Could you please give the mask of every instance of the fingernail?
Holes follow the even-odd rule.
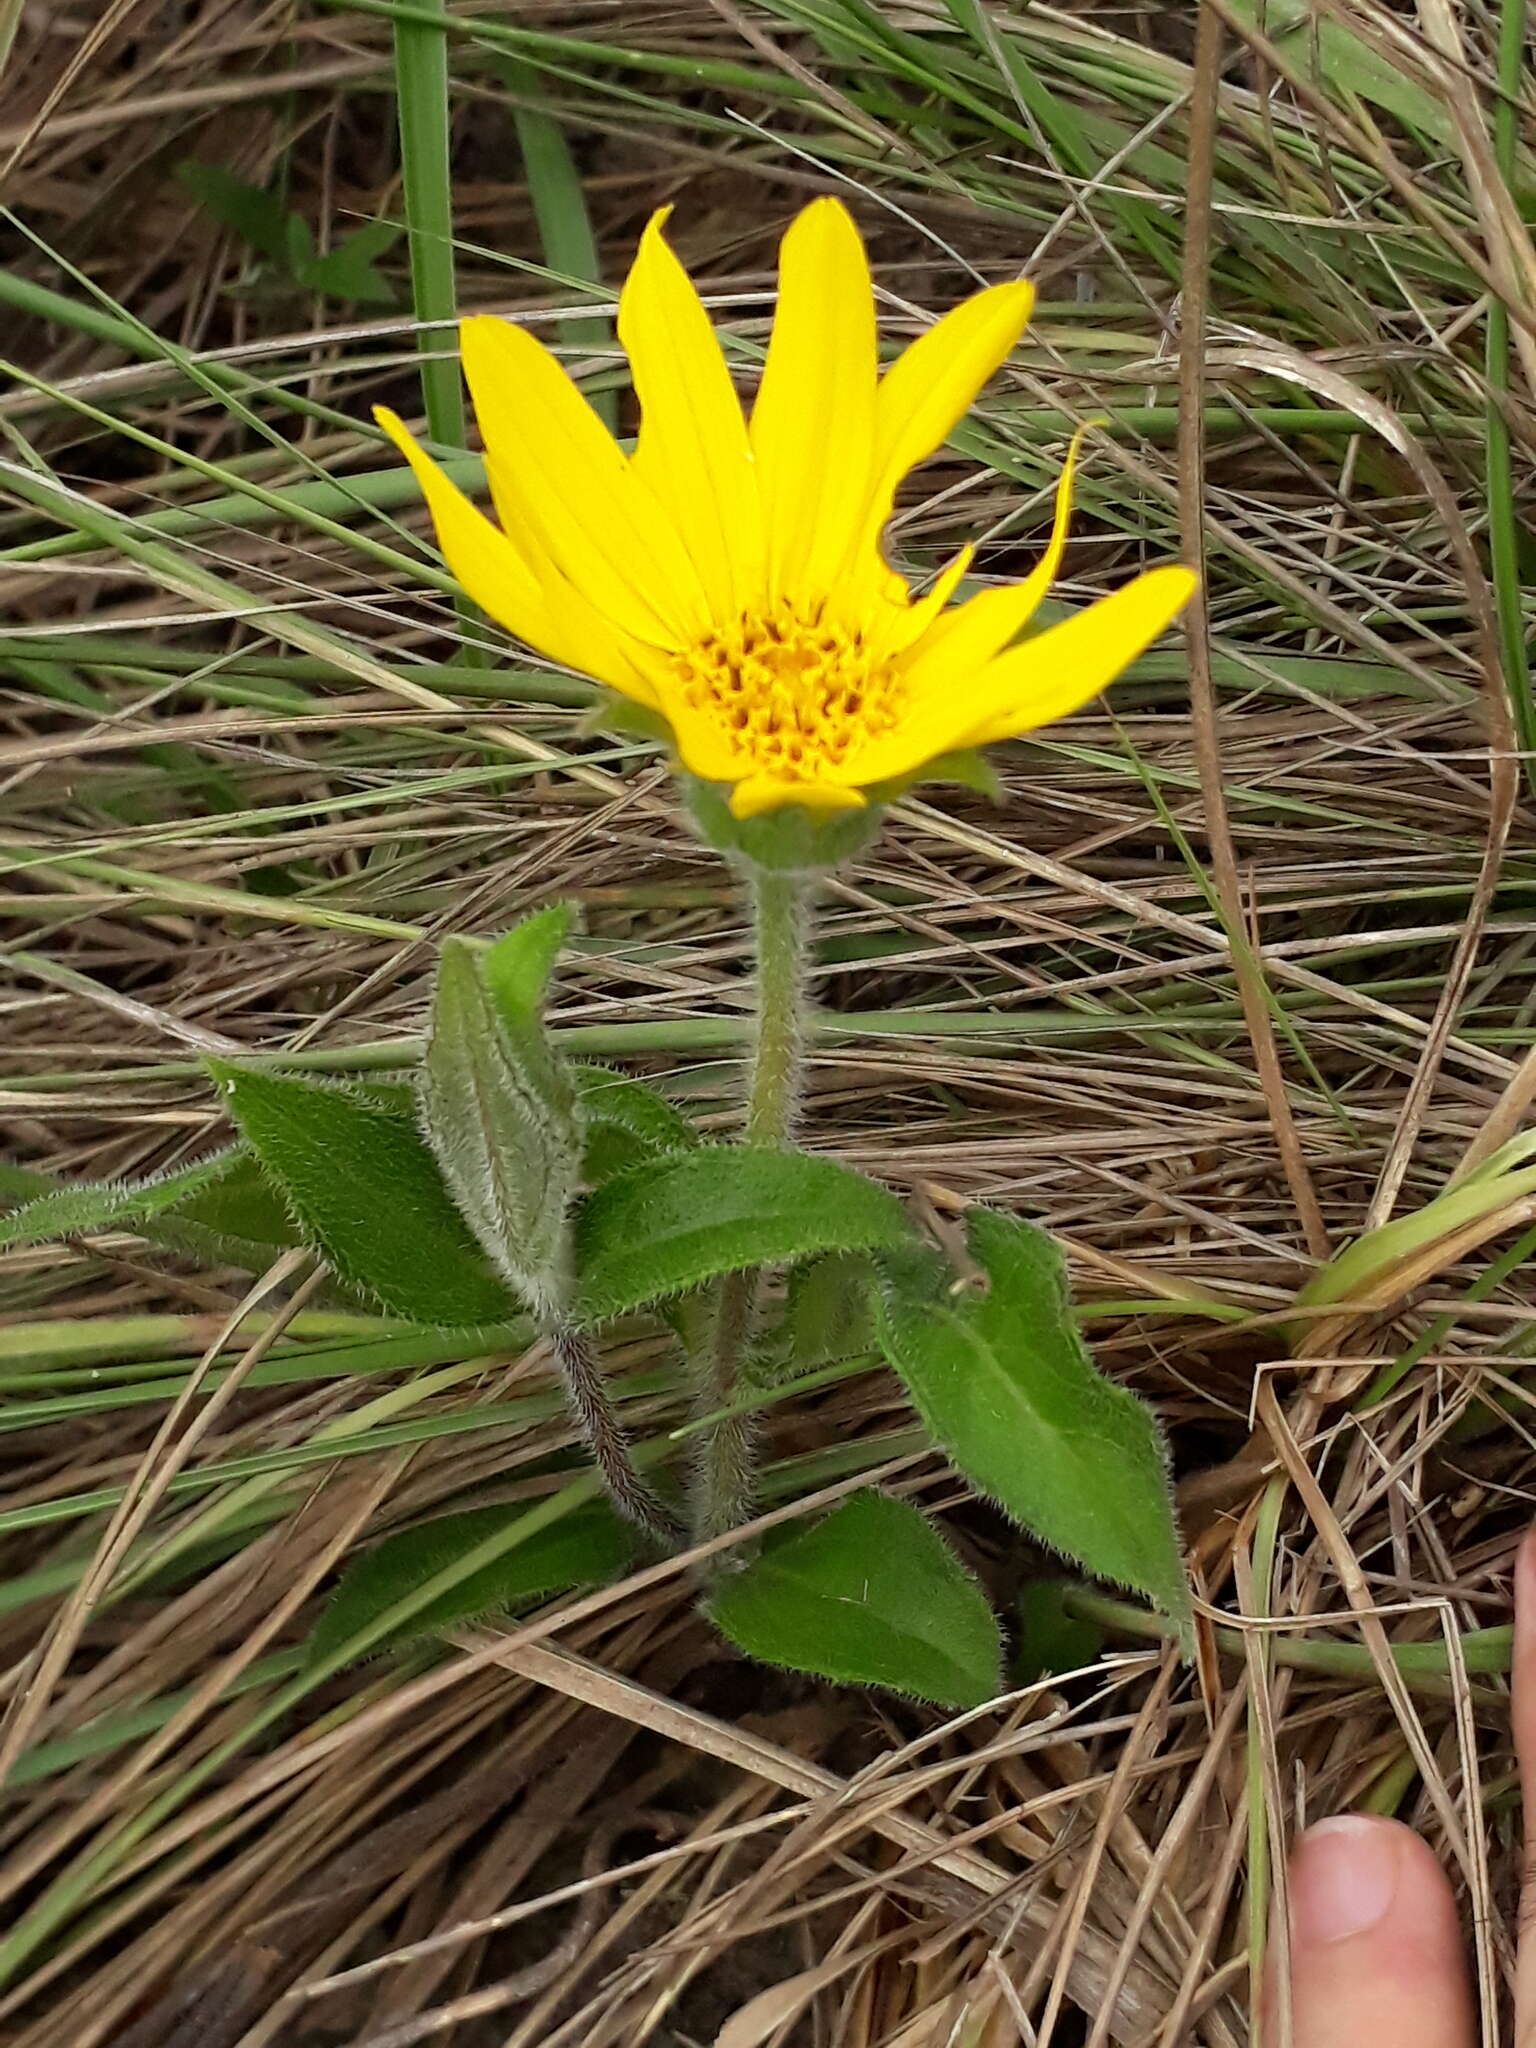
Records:
[[[1291,1865],[1291,1905],[1294,1934],[1297,1941],[1320,1946],[1356,1936],[1377,1925],[1389,1911],[1398,1883],[1399,1845],[1395,1828],[1389,1822],[1349,1814],[1328,1819],[1311,1828],[1301,1839]]]

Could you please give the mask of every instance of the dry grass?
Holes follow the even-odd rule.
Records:
[[[1526,1206],[1298,1333],[1283,1314],[1320,1260],[1370,1224],[1424,1209],[1469,1155],[1522,1124],[1536,1024],[1531,813],[1506,726],[1498,547],[1529,548],[1532,255],[1496,176],[1495,22],[1474,8],[1408,10],[1327,0],[1300,38],[1223,0],[1220,69],[1192,70],[1194,9],[611,3],[464,13],[452,45],[460,302],[552,317],[577,297],[525,263],[538,244],[507,105],[536,91],[569,128],[608,277],[659,200],[729,316],[746,375],[762,342],[774,236],[804,192],[851,181],[899,334],[983,276],[1031,265],[1045,300],[1034,334],[955,456],[926,471],[896,543],[919,566],[976,532],[994,577],[1031,544],[1068,423],[1105,407],[1065,593],[1075,600],[1174,550],[1202,403],[1211,688],[1172,641],[1102,708],[1002,753],[1003,806],[943,790],[911,803],[826,905],[810,1139],[897,1186],[941,1232],[974,1199],[1041,1215],[1066,1241],[1104,1365],[1157,1400],[1174,1441],[1201,1594],[1236,1627],[1190,1668],[1131,1634],[967,1721],[746,1669],[713,1639],[676,1568],[295,1691],[296,1652],[347,1550],[450,1504],[547,1494],[571,1449],[539,1355],[379,1354],[281,1272],[232,1331],[249,1280],[109,1237],[9,1258],[0,1357],[8,1441],[0,1668],[22,1759],[4,1814],[0,1888],[13,1931],[0,2034],[14,2048],[402,2048],[408,2042],[821,2048],[1225,2048],[1248,2039],[1250,1932],[1265,1925],[1271,1855],[1300,1821],[1364,1800],[1423,1826],[1451,1860],[1494,1987],[1513,1872],[1506,1700],[1496,1648],[1469,1677],[1459,1633],[1500,1624],[1533,1475]],[[424,525],[410,497],[306,527],[292,505],[152,520],[247,480],[277,491],[389,469],[363,419],[377,396],[419,411],[406,313],[338,307],[266,278],[170,173],[185,155],[273,176],[322,236],[397,209],[389,22],[359,6],[126,0],[100,10],[24,4],[7,67],[10,355],[34,380],[7,393],[0,719],[5,1154],[74,1177],[137,1174],[197,1157],[222,1135],[198,1055],[232,1047],[384,1067],[419,1024],[434,938],[575,894],[588,932],[557,1018],[731,1127],[743,1004],[743,914],[716,861],[687,842],[652,756],[584,735],[568,678],[468,661],[448,597],[412,577]],[[914,1446],[898,1388],[871,1370],[773,1410],[782,1499],[812,1500],[875,1467],[937,1509],[1006,1610],[1043,1563]],[[1511,490],[1488,481],[1487,281],[1511,304]],[[642,1427],[675,1419],[664,1347],[642,1329],[614,1355]],[[161,341],[40,314],[36,285],[91,304],[70,266]],[[1206,230],[1187,237],[1181,165],[1209,116],[1215,162]],[[1399,1677],[1388,1646],[1443,1645],[1436,1668]],[[68,540],[75,494],[124,523]],[[1295,1646],[1356,1645],[1342,1673]],[[1210,274],[1204,348],[1190,294]]]

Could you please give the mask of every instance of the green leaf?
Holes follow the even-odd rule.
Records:
[[[189,1168],[136,1181],[101,1182],[55,1188],[37,1196],[0,1219],[0,1249],[107,1231],[139,1231],[143,1225],[206,1191],[228,1176],[240,1152],[228,1149]]]
[[[430,1151],[409,1120],[349,1088],[212,1061],[208,1068],[266,1174],[281,1193],[307,1242],[325,1257],[340,1280],[408,1321],[455,1327],[505,1320],[510,1310],[507,1290],[489,1268],[448,1195]]]
[[[550,979],[573,922],[574,906],[563,901],[532,914],[483,951],[481,958],[486,987],[509,1030],[520,1031],[539,1022]]]
[[[854,1495],[819,1523],[773,1542],[708,1604],[709,1617],[727,1638],[756,1659],[849,1684],[875,1685],[958,1709],[982,1705],[1000,1690],[1001,1647],[997,1623],[983,1592],[930,1522],[913,1507],[871,1489]]]
[[[579,1212],[576,1229],[577,1299],[582,1316],[594,1321],[620,1316],[733,1271],[791,1262],[819,1253],[901,1245],[908,1228],[900,1202],[877,1184],[829,1160],[769,1148],[732,1145],[668,1154],[623,1173],[596,1191]]]
[[[864,1254],[832,1254],[797,1267],[789,1278],[783,1317],[767,1346],[771,1362],[786,1372],[802,1372],[876,1349],[871,1296],[875,1268]]]
[[[189,1253],[209,1264],[231,1264],[260,1272],[278,1253],[302,1242],[282,1200],[245,1147],[234,1147],[190,1168],[136,1182],[96,1183],[72,1187],[55,1185],[50,1176],[0,1164],[0,1201],[30,1193],[30,1201],[0,1220],[0,1248],[104,1230],[131,1231],[149,1241]]]
[[[287,212],[279,197],[239,177],[222,166],[189,159],[177,164],[175,175],[212,217],[241,236],[252,248],[273,262],[286,262],[288,247]]]
[[[459,1583],[417,1611],[396,1631],[369,1646],[369,1656],[388,1645],[416,1639],[483,1616],[509,1613],[554,1593],[578,1586],[608,1582],[618,1577],[634,1556],[630,1537],[607,1502],[594,1502],[528,1537],[492,1563],[468,1572]],[[351,1563],[309,1640],[308,1655],[314,1663],[322,1663],[402,1599],[522,1519],[525,1509],[492,1505],[440,1517],[390,1536]]]
[[[546,1313],[563,1306],[569,1289],[569,1209],[580,1173],[580,1143],[571,1084],[558,1057],[546,1043],[536,1014],[513,1033],[505,1027],[483,978],[483,958],[464,939],[450,939],[443,945],[428,1040],[419,1079],[423,1119],[429,1142],[457,1206],[492,1263],[521,1294]]]
[[[552,1102],[573,1103],[573,1085],[567,1064],[555,1050],[542,1020],[549,984],[576,912],[570,903],[558,903],[530,915],[479,954],[479,972],[527,1084]]]
[[[633,737],[670,747],[675,742],[672,726],[661,714],[615,692],[605,690],[578,722],[577,731],[583,738],[602,732],[623,737]]]
[[[1018,1598],[1019,1644],[1011,1674],[1011,1684],[1022,1688],[1041,1679],[1086,1669],[1098,1659],[1104,1639],[1101,1627],[1068,1613],[1063,1603],[1064,1585],[1058,1581],[1038,1581],[1024,1587]]]
[[[630,1167],[662,1154],[697,1148],[702,1142],[696,1129],[682,1113],[654,1089],[598,1063],[578,1063],[568,1069],[577,1091],[585,1138],[583,1177],[589,1185],[598,1185]]]
[[[249,1152],[242,1147],[227,1155],[226,1171],[193,1192],[169,1210],[145,1222],[144,1233],[159,1243],[187,1251],[209,1263],[228,1263],[260,1272],[277,1254],[303,1241],[283,1200]]]
[[[374,266],[369,253],[373,238],[361,232],[344,240],[325,254],[312,256],[295,269],[296,281],[308,288],[354,303],[384,305],[395,301],[394,289]],[[396,233],[387,223],[373,223],[383,229],[387,240],[393,240]]]
[[[306,283],[309,270],[315,256],[315,238],[307,220],[300,214],[289,212],[284,223],[284,239],[282,255],[294,280],[301,284]]]
[[[1034,1535],[1098,1575],[1144,1593],[1184,1626],[1190,1618],[1189,1593],[1173,1511],[1165,1450],[1156,1419],[1143,1402],[1097,1373],[1070,1312],[1064,1262],[1049,1236],[1034,1226],[978,1207],[968,1217],[969,1248],[989,1277],[990,1287],[935,1300],[926,1286],[891,1274],[878,1302],[879,1339],[929,1430],[970,1482]]]
[[[346,238],[340,247],[357,260],[371,263],[389,251],[400,239],[405,230],[400,224],[384,219],[366,221]]]
[[[0,1202],[11,1209],[38,1196],[54,1191],[57,1185],[54,1176],[35,1168],[24,1167],[18,1163],[0,1158]]]

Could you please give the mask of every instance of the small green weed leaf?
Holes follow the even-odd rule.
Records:
[[[441,1326],[469,1326],[507,1319],[508,1290],[490,1269],[451,1201],[427,1145],[408,1119],[347,1088],[210,1060],[209,1070],[266,1175],[282,1194],[307,1243],[323,1255],[341,1281],[406,1320]]]
[[[931,1523],[917,1510],[876,1490],[856,1493],[817,1524],[768,1543],[759,1557],[709,1602],[709,1616],[727,1638],[755,1659],[848,1684],[875,1685],[957,1709],[979,1706],[1000,1691],[1001,1647],[997,1622],[981,1589]]]
[[[1098,1374],[1071,1314],[1064,1263],[1050,1237],[1033,1225],[978,1207],[967,1218],[970,1248],[991,1284],[935,1301],[926,1284],[911,1288],[889,1278],[877,1304],[881,1344],[930,1432],[972,1484],[1028,1530],[1093,1573],[1143,1593],[1184,1626],[1189,1623],[1189,1593],[1173,1511],[1165,1450],[1155,1416],[1137,1397]]]
[[[288,249],[287,211],[277,194],[258,187],[222,166],[190,159],[176,165],[176,176],[209,215],[240,236],[249,246],[272,262],[285,263]]]
[[[780,1370],[800,1373],[876,1349],[871,1296],[875,1269],[866,1254],[831,1254],[796,1267],[789,1278],[783,1317],[769,1347]]]
[[[203,1194],[229,1176],[240,1152],[228,1149],[189,1168],[136,1181],[103,1182],[54,1188],[33,1198],[0,1219],[0,1248],[51,1241],[66,1237],[108,1231],[141,1231],[144,1224]]]
[[[505,1614],[572,1587],[611,1582],[625,1570],[635,1553],[627,1531],[607,1502],[593,1502],[529,1536],[491,1563],[467,1572],[460,1582],[413,1614],[399,1629],[369,1646],[368,1654],[485,1616]],[[309,1640],[308,1653],[313,1663],[323,1662],[400,1601],[504,1530],[511,1531],[527,1510],[511,1506],[490,1506],[442,1516],[389,1537],[351,1562]]]
[[[1019,1643],[1011,1675],[1012,1684],[1022,1687],[1058,1674],[1084,1670],[1096,1661],[1104,1644],[1103,1631],[1095,1624],[1068,1613],[1063,1603],[1064,1585],[1058,1581],[1038,1581],[1025,1586],[1018,1598]]]
[[[598,1063],[580,1063],[570,1067],[585,1133],[584,1180],[594,1187],[635,1165],[661,1154],[697,1148],[702,1139],[687,1118],[653,1088]]]
[[[399,224],[385,219],[374,219],[365,222],[347,237],[341,246],[355,261],[371,263],[389,251],[400,239],[405,229]]]
[[[399,238],[400,228],[386,221],[372,221],[343,239],[324,255],[314,255],[304,262],[301,276],[296,272],[296,281],[311,289],[354,303],[383,305],[395,303],[396,295],[391,283],[375,268],[375,260]]]
[[[370,259],[366,248],[357,248],[363,233],[356,233],[322,256],[311,256],[303,266],[303,274],[295,274],[295,281],[310,291],[323,291],[335,299],[348,299],[352,305],[394,305],[396,289]],[[374,221],[392,240],[394,231],[386,221]]]
[[[306,282],[315,260],[315,238],[307,220],[300,214],[291,212],[287,215],[284,225],[284,259],[295,282],[302,284]]]
[[[568,1273],[569,1208],[580,1173],[580,1143],[571,1084],[535,1015],[514,1034],[504,1027],[482,974],[482,957],[463,939],[449,939],[443,946],[427,1046],[420,1074],[420,1098],[427,1137],[453,1198],[487,1256],[513,1287],[542,1309],[553,1310],[565,1301]]]
[[[623,1173],[593,1193],[578,1215],[575,1237],[579,1312],[592,1321],[619,1316],[729,1273],[762,1265],[786,1264],[821,1252],[865,1250],[900,1244],[907,1234],[906,1219],[897,1198],[873,1182],[829,1160],[768,1148],[732,1145],[668,1154]]]
[[[313,231],[303,216],[288,209],[277,192],[260,188],[220,165],[186,159],[176,167],[176,176],[211,216],[230,229],[299,287],[357,303],[392,304],[395,295],[387,280],[373,266],[399,238],[403,230],[389,221],[371,221],[340,239],[323,255],[318,252]]]

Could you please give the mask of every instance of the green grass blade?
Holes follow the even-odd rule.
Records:
[[[393,24],[401,164],[408,229],[413,303],[418,330],[424,410],[430,437],[454,448],[465,445],[465,409],[456,355],[440,353],[450,342],[457,309],[454,255],[446,5],[434,0],[409,19],[400,18]],[[434,13],[444,17],[444,26],[430,20]]]

